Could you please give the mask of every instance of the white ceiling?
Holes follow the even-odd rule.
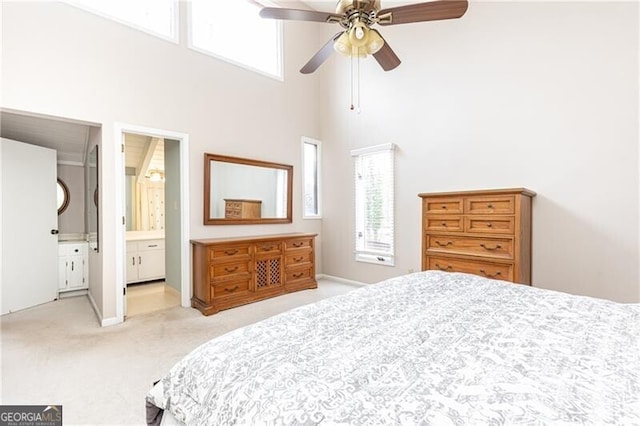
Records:
[[[83,165],[85,158],[91,127],[100,127],[91,123],[77,122],[56,117],[42,116],[14,111],[0,110],[0,137],[19,141],[52,149],[57,150],[57,163]],[[132,134],[125,134],[125,165],[135,169],[137,174],[146,156],[150,155],[147,168],[142,173],[147,174],[148,170],[164,171],[164,140],[160,139],[152,143],[152,138],[148,136]],[[149,148],[155,145],[154,153],[148,154]]]
[[[87,123],[77,122],[50,117],[40,116],[2,110],[0,114],[0,137],[15,140],[56,150],[58,163],[84,164],[91,125]]]
[[[148,175],[148,170],[153,170],[164,171],[164,139],[158,139],[154,142],[152,137],[143,135],[126,133],[125,136],[125,166],[129,168],[135,168],[137,174]],[[145,170],[140,170],[144,167],[145,159],[149,162]],[[150,161],[146,158],[150,155]],[[149,151],[153,148],[152,152]]]

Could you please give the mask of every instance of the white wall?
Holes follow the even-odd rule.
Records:
[[[287,24],[285,34],[285,79],[284,83],[187,49],[183,14],[181,44],[175,45],[64,4],[49,2],[3,2],[2,29],[2,86],[4,107],[102,123],[102,142],[100,151],[101,181],[100,274],[104,286],[101,301],[97,289],[91,289],[104,319],[116,317],[116,290],[110,287],[116,282],[115,238],[122,212],[115,211],[119,192],[114,183],[116,146],[114,140],[114,123],[118,122],[188,133],[190,137],[190,238],[304,231],[319,232],[321,223],[301,220],[300,161],[300,136],[319,136],[317,76],[301,76],[297,71],[300,65],[299,57],[307,55],[309,45],[317,44],[317,32],[304,24]],[[203,156],[205,152],[252,158],[294,165],[294,223],[289,225],[253,226],[203,226]]]
[[[324,273],[369,282],[420,269],[420,192],[510,187],[526,187],[539,193],[533,203],[533,286],[630,302],[640,300],[638,269],[638,4],[630,2],[472,2],[465,16],[459,20],[424,23],[382,28],[382,33],[403,62],[397,69],[385,74],[371,58],[361,64],[362,113],[349,112],[348,60],[338,57],[325,64],[322,137],[328,172],[324,174]],[[396,223],[397,259],[395,268],[358,263],[353,260],[353,210],[351,176],[349,149],[389,142],[398,144],[396,182]]]

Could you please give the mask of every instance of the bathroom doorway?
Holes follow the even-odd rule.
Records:
[[[121,165],[123,226],[122,245],[123,272],[122,277],[122,296],[117,308],[121,307],[122,318],[169,308],[175,306],[189,306],[190,295],[188,257],[188,167],[188,146],[187,135],[162,130],[123,125],[116,130],[122,141]]]

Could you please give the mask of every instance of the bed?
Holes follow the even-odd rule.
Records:
[[[413,424],[455,425],[462,424],[640,424],[640,304],[621,304],[604,300],[570,295],[459,273],[428,271],[391,279],[292,310],[216,338],[195,349],[169,371],[147,394],[148,422],[181,423],[192,425],[257,424],[345,424],[354,425]]]

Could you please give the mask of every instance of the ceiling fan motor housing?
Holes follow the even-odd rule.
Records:
[[[367,12],[380,10],[380,0],[338,0],[336,8],[336,14],[348,14],[353,11],[356,10]]]

